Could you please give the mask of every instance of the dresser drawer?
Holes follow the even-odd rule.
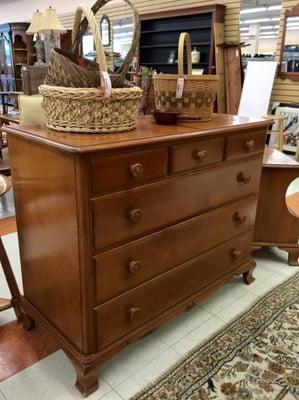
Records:
[[[142,151],[126,154],[121,154],[109,157],[104,157],[91,160],[91,189],[92,193],[100,192],[127,186],[133,186],[152,179],[156,179],[167,175],[168,161],[168,148],[159,148],[150,150]]]
[[[214,169],[193,174],[181,176],[119,193],[98,198],[91,201],[91,205],[93,217],[93,232],[94,254],[98,254],[100,250],[119,243],[183,220],[199,214],[206,210],[251,194],[258,192],[261,168],[261,159],[259,158],[238,164]]]
[[[229,136],[227,140],[227,151],[226,156],[227,160],[241,158],[245,156],[254,154],[259,153],[264,151],[266,138],[265,131],[262,131],[245,133],[234,135]]]
[[[193,142],[188,144],[181,145],[177,145],[172,147],[172,172],[177,173],[182,171],[194,169],[217,163],[223,161],[224,155],[224,139],[220,138],[221,139],[215,139],[200,141]]]
[[[157,276],[219,244],[251,229],[254,225],[256,206],[256,197],[252,196],[247,199],[194,218],[138,240],[105,253],[96,259],[97,304],[101,303],[110,299]]]
[[[136,328],[149,320],[164,311],[203,288],[232,270],[249,259],[250,250],[249,247],[252,236],[252,232],[247,233],[239,236],[168,272],[96,308],[97,320],[98,344],[98,349],[102,348]]]

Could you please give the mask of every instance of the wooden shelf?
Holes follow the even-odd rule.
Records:
[[[178,43],[175,43],[171,44],[166,44],[148,45],[141,45],[140,47],[141,49],[158,48],[165,48],[178,47]],[[192,46],[210,46],[210,42],[192,42]]]
[[[168,28],[170,29],[152,30],[147,30],[141,31],[141,34],[146,34],[161,33],[166,32],[164,33],[172,32],[176,32],[179,30],[176,28]],[[185,29],[187,32],[195,30],[211,29],[211,25],[202,25],[204,26],[195,27],[185,28]]]

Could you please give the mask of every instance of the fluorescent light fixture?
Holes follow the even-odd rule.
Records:
[[[271,25],[267,25],[265,26],[261,26],[260,29],[263,30],[274,29],[278,29],[279,27],[279,25],[274,25],[276,26]]]
[[[272,18],[262,18],[250,19],[242,21],[242,23],[249,24],[258,23],[267,22],[269,23],[273,21],[278,21],[281,19],[278,17],[274,17]]]
[[[249,27],[243,27],[239,29],[241,30],[239,31],[249,31]]]
[[[265,32],[261,33],[260,37],[261,36],[274,35],[278,34],[277,33],[276,31],[268,31],[270,32]]]
[[[288,22],[287,27],[295,27],[299,26],[299,22],[294,22],[293,23],[289,23]]]
[[[277,38],[277,36],[275,35],[270,35],[268,36],[260,36],[260,39],[268,39]]]
[[[288,23],[295,21],[299,21],[299,17],[288,17]]]
[[[299,24],[298,26],[294,27],[296,26],[292,27],[288,27],[287,30],[287,31],[294,30],[299,30]]]
[[[277,10],[281,10],[282,6],[280,5],[275,5],[267,7],[267,10],[272,11]]]
[[[122,24],[124,25],[119,24],[113,25],[113,29],[120,29],[133,27],[133,23],[129,23],[131,24]]]
[[[256,13],[266,11],[266,7],[255,7],[257,8],[252,8],[244,9],[240,11],[240,14],[245,14]]]

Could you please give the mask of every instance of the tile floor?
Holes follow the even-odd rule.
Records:
[[[164,326],[142,340],[129,346],[103,365],[100,371],[100,388],[88,398],[92,400],[119,400],[128,399],[143,387],[161,374],[187,352],[248,307],[266,292],[297,272],[299,268],[287,266],[287,254],[276,249],[258,251],[254,255],[257,262],[255,273],[256,281],[250,286],[245,285],[239,277],[216,292],[205,301],[180,317]],[[81,395],[74,387],[75,373],[70,363],[62,351],[58,351],[28,368],[0,383],[0,400],[59,400],[82,399]],[[3,238],[11,262],[14,267],[18,281],[21,287],[20,264],[18,253],[17,234],[10,234]],[[8,322],[15,318],[11,310],[0,313],[0,325]],[[0,271],[0,296],[7,296],[8,292],[1,268]]]

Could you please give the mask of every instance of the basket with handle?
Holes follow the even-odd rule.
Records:
[[[81,21],[77,20],[76,23],[78,24],[72,36],[72,52],[69,53],[60,49],[55,49],[52,51],[51,60],[49,64],[46,80],[46,84],[57,86],[76,87],[97,87],[100,81],[100,76],[97,64],[93,62],[88,62],[88,68],[84,68],[76,64],[81,40],[88,27],[88,21],[86,17]],[[123,0],[132,10],[134,18],[134,32],[131,46],[122,64],[116,72],[111,73],[112,87],[120,87],[129,86],[125,80],[129,65],[132,63],[140,37],[140,20],[138,12],[133,3],[129,0]],[[91,9],[94,15],[106,4],[114,0],[97,0]]]
[[[76,11],[74,23],[73,37],[76,37],[80,24],[82,13],[87,18],[92,33],[93,33],[97,56],[99,63],[99,71],[101,74],[101,87],[97,88],[79,88],[44,85],[39,86],[39,90],[43,97],[43,105],[45,112],[46,124],[49,128],[62,131],[88,133],[113,133],[131,130],[135,128],[138,114],[138,105],[143,91],[139,87],[125,88],[111,88],[111,84],[109,76],[107,72],[107,66],[98,26],[94,15],[87,6],[79,6]]]
[[[178,74],[158,74],[153,76],[156,108],[161,110],[170,109],[180,113],[180,117],[186,118],[203,120],[204,121],[211,120],[214,107],[214,103],[216,98],[219,77],[216,75],[192,75],[191,48],[191,43],[189,34],[185,32],[180,34],[178,49]],[[187,50],[187,66],[188,68],[187,75],[184,74],[184,51],[185,45]]]

